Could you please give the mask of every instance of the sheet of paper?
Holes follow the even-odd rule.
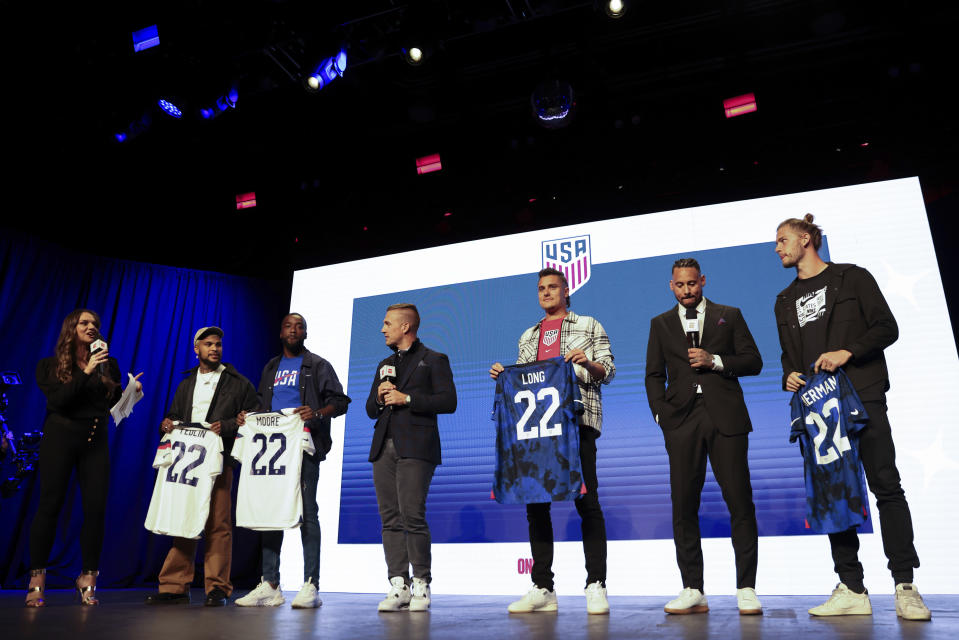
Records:
[[[137,382],[133,375],[128,373],[128,383],[122,394],[120,400],[112,407],[110,412],[117,426],[125,418],[131,415],[134,405],[144,397],[142,390],[137,392]]]

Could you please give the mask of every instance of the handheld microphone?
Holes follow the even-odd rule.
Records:
[[[698,319],[698,315],[695,308],[686,308],[686,317],[684,325],[687,341],[691,348],[700,348],[700,336]]]
[[[95,340],[91,343],[90,348],[91,356],[103,351],[107,350],[108,346],[107,342],[103,338],[102,333],[101,335],[98,330]],[[98,373],[105,376],[108,375],[108,367],[107,363],[101,363],[98,367]]]
[[[381,382],[389,382],[395,384],[396,380],[396,367],[392,365],[385,365],[380,368],[380,376]]]

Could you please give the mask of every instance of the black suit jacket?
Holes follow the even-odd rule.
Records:
[[[883,350],[898,339],[898,325],[873,276],[865,269],[852,264],[830,264],[830,270],[826,300],[827,304],[823,319],[827,324],[825,351],[849,350],[854,356],[843,368],[862,399],[876,399],[889,389],[888,373]],[[795,280],[778,295],[774,307],[782,352],[783,388],[790,372],[808,373],[811,363],[802,363],[802,345],[795,303]]]
[[[723,371],[704,370],[698,371],[689,365],[688,346],[682,322],[675,306],[651,320],[647,351],[645,384],[650,407],[662,429],[667,430],[678,428],[687,416],[695,398],[697,384],[701,386],[706,409],[720,432],[726,435],[735,435],[752,431],[751,423],[738,380],[739,376],[756,375],[761,371],[762,361],[759,351],[739,309],[707,301],[703,326],[702,348],[722,359]]]
[[[441,464],[441,447],[436,414],[455,412],[457,402],[456,393],[448,357],[444,354],[431,350],[418,341],[405,357],[409,359],[404,365],[403,375],[394,383],[400,392],[410,395],[412,404],[405,406],[386,407],[377,403],[377,390],[380,384],[379,371],[383,365],[394,365],[396,360],[395,354],[383,360],[377,365],[370,393],[366,405],[368,416],[376,420],[369,458],[370,462],[377,460],[383,445],[388,425],[398,456],[427,460],[435,464]]]

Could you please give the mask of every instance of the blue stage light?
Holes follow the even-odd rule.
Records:
[[[182,111],[175,105],[171,102],[165,99],[160,99],[158,102],[158,106],[166,113],[172,117],[178,118],[178,119],[182,117]]]
[[[229,108],[235,108],[238,98],[238,93],[235,88],[231,88],[229,92],[223,96],[220,96],[216,101],[216,106],[218,111],[224,111]]]
[[[212,119],[217,117],[226,110],[235,108],[238,100],[238,91],[234,86],[225,94],[217,98],[214,105],[200,108],[200,114],[203,119]]]
[[[128,137],[126,133],[124,132],[119,132],[115,134],[114,133],[114,137],[117,142],[120,143],[124,142],[127,138]]]
[[[152,25],[143,29],[132,32],[133,45],[135,52],[150,48],[159,45],[160,41],[158,34],[157,25]]]
[[[338,77],[343,77],[347,63],[347,54],[345,49],[341,49],[337,54],[318,63],[313,71],[305,80],[305,85],[308,90],[315,92],[320,90]]]

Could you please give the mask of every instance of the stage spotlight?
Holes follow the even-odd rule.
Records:
[[[749,113],[754,112],[758,109],[754,92],[723,100],[725,114],[727,119],[743,115]]]
[[[234,86],[225,94],[217,98],[214,105],[201,108],[200,113],[201,117],[205,119],[213,119],[229,109],[235,109],[238,99],[238,91]]]
[[[117,131],[113,134],[113,140],[117,143],[123,143],[132,140],[143,133],[148,130],[152,122],[152,118],[149,112],[145,112],[140,118],[129,123],[125,129]]]
[[[540,83],[531,94],[531,105],[533,114],[539,124],[545,128],[551,129],[562,128],[568,125],[572,120],[576,105],[572,86],[567,82],[559,80],[554,80]]]
[[[236,197],[236,209],[238,210],[256,207],[256,196],[255,192],[247,192],[249,193],[237,194]]]
[[[155,24],[140,30],[132,32],[132,36],[134,51],[137,52],[160,45],[157,26]]]
[[[307,90],[311,92],[318,92],[338,77],[343,77],[347,64],[347,56],[346,49],[342,48],[337,54],[318,63],[312,72],[304,80],[304,85]]]
[[[425,52],[420,47],[414,46],[402,49],[406,62],[413,66],[418,66],[425,60]]]
[[[182,110],[170,101],[165,99],[161,99],[158,101],[158,105],[161,109],[163,111],[172,117],[177,118],[177,119],[182,118]]]
[[[627,10],[627,6],[625,0],[608,0],[604,2],[604,8],[607,15],[612,18],[617,19],[623,16]]]
[[[417,174],[423,174],[442,170],[440,154],[434,154],[426,156],[415,158]]]

